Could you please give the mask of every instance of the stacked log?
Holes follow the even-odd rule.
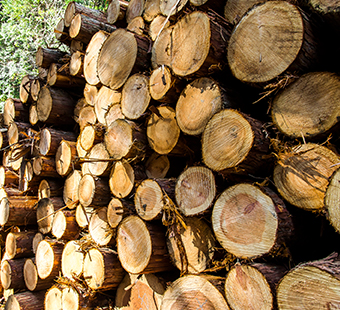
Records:
[[[70,52],[40,47],[36,54],[36,64],[42,73],[38,76],[24,76],[20,86],[20,99],[10,98],[5,103],[1,132],[0,203],[0,221],[2,242],[1,279],[7,309],[85,309],[121,307],[128,309],[193,309],[205,307],[227,309],[283,309],[338,308],[340,295],[339,260],[337,254],[327,255],[340,250],[336,242],[340,241],[339,182],[339,163],[337,131],[339,127],[339,76],[328,69],[328,59],[323,67],[322,33],[338,19],[337,8],[326,9],[314,1],[239,1],[229,0],[221,5],[221,1],[111,0],[106,14],[71,1],[56,28],[56,37]],[[315,16],[320,9],[325,22],[319,28]],[[312,249],[299,248],[300,243],[312,243]]]

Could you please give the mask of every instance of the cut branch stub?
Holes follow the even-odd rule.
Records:
[[[273,298],[270,287],[264,275],[258,270],[252,266],[236,264],[228,273],[225,284],[225,293],[227,301],[231,308],[235,310],[239,310],[254,309],[255,306],[256,309],[271,310],[273,305]]]
[[[117,250],[120,261],[123,267],[127,272],[135,274],[146,273],[154,273],[169,270],[173,268],[169,260],[169,256],[167,251],[165,237],[164,228],[155,224],[147,223],[137,216],[131,215],[123,220],[118,227],[117,236]]]
[[[193,275],[188,275],[179,278],[168,287],[164,294],[162,305],[162,310],[193,309],[201,309],[204,304],[205,309],[223,309],[228,310],[230,309],[222,293],[211,283],[203,276]]]
[[[122,94],[121,106],[122,112],[126,118],[131,119],[138,119],[145,112],[148,107],[151,98],[149,88],[149,78],[142,74],[134,74],[127,80],[123,87]]]
[[[217,239],[224,248],[230,253],[240,258],[255,258],[269,253],[276,243],[279,221],[273,200],[258,188],[249,184],[238,184],[225,190],[217,200],[213,208],[212,219],[212,225]]]
[[[231,70],[235,77],[244,82],[255,83],[261,83],[270,81],[287,70],[291,71],[298,70],[307,70],[310,65],[315,65],[316,61],[317,52],[315,40],[308,21],[305,14],[292,4],[285,1],[268,1],[264,3],[254,7],[242,19],[232,33],[228,47],[228,62]]]
[[[263,164],[268,164],[268,160],[264,161],[264,155],[267,155],[269,151],[269,139],[265,136],[263,123],[247,116],[235,110],[229,109],[225,109],[215,114],[210,120],[204,130],[202,136],[202,152],[203,162],[212,170],[220,172],[224,174],[233,173],[239,174],[259,171]]]
[[[148,121],[147,126],[147,135],[149,144],[154,151],[162,155],[170,153],[173,150],[177,143],[180,135],[180,129],[178,126],[175,115],[175,112],[173,108],[166,106],[162,106],[155,108],[156,111],[152,113]]]
[[[179,228],[175,227],[170,228],[167,238],[167,245],[171,259],[175,266],[183,273],[199,274],[205,270],[209,265],[214,255],[215,239],[214,235],[210,227],[201,219],[193,217],[184,219],[185,224],[185,228],[181,225]]]
[[[220,88],[217,82],[209,78],[204,77],[196,80],[187,85],[180,96],[176,106],[176,119],[181,130],[185,133],[191,135],[197,135],[202,133],[207,123],[214,114],[221,110],[222,106],[222,96]]]
[[[298,309],[328,309],[336,309],[340,307],[340,284],[339,261],[338,254],[335,253],[326,258],[316,261],[304,263],[299,265],[284,276],[279,283],[277,290],[277,300],[279,309],[285,309],[289,310]]]
[[[198,167],[190,167],[183,172],[182,172],[177,181],[175,191],[177,205],[180,211],[186,216],[190,216],[202,213],[208,209],[211,205],[214,199],[216,194],[216,190],[215,179],[213,174],[209,168],[203,167]]]
[[[294,138],[299,137],[309,138],[314,137],[329,131],[332,127],[338,123],[340,104],[340,78],[335,74],[328,72],[312,72],[304,75],[291,84],[275,97],[272,103],[272,109],[271,113],[274,124],[285,134]]]
[[[95,290],[99,289],[104,290],[108,290],[116,288],[122,280],[124,276],[124,271],[121,265],[117,256],[116,252],[110,249],[106,249],[102,248],[100,249],[92,248],[86,253],[84,261],[84,277],[87,284],[91,289]]]
[[[277,189],[284,199],[293,205],[306,210],[323,210],[324,206],[325,193],[332,175],[337,170],[340,159],[336,154],[326,147],[311,143],[307,143],[293,148],[285,154],[280,155],[274,171],[273,179]]]

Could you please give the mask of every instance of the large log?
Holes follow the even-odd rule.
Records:
[[[77,153],[76,144],[76,142],[63,140],[60,144],[56,153],[55,162],[56,167],[56,171],[60,176],[64,176],[68,175],[72,171],[76,169],[80,169],[80,164],[76,157]]]
[[[82,173],[81,175],[81,171],[77,170],[73,170],[67,177],[65,181],[63,192],[63,198],[64,202],[68,207],[72,209],[75,208],[78,203],[79,199],[78,192],[79,183],[81,179]]]
[[[263,191],[259,188],[253,185],[242,183],[228,188],[220,195],[214,205],[212,215],[212,226],[217,239],[224,248],[230,253],[240,258],[256,258],[271,253],[272,255],[280,253],[279,249],[285,249],[285,240],[289,240],[293,230],[293,224],[290,216],[283,202],[274,193],[267,191]]]
[[[51,231],[53,236],[59,240],[64,240],[62,241],[76,239],[79,237],[81,228],[80,228],[75,219],[75,210],[60,210],[55,213],[53,220],[52,227]]]
[[[78,190],[79,202],[82,206],[86,207],[93,206],[107,206],[110,200],[110,191],[108,179],[103,178],[95,177],[89,174],[84,174],[80,181]]]
[[[229,66],[234,76],[243,82],[254,83],[262,83],[270,81],[286,71],[290,72],[312,70],[310,69],[318,63],[318,44],[314,36],[308,16],[297,7],[285,1],[269,1],[254,7],[240,22],[231,35],[228,47],[228,60]]]
[[[107,86],[113,89],[119,89],[126,81],[133,69],[137,71],[144,71],[148,66],[148,62],[149,58],[147,54],[149,46],[149,41],[147,38],[132,34],[123,29],[118,29],[111,34],[104,43],[101,48],[97,63],[97,70],[100,81],[103,85]]]
[[[39,278],[37,270],[35,263],[35,259],[28,258],[25,262],[23,269],[23,273],[26,287],[31,291],[39,291],[44,290],[51,287],[53,283],[53,279],[43,279]]]
[[[264,131],[264,124],[257,120],[247,116],[235,110],[229,109],[224,109],[214,115],[209,121],[202,134],[202,152],[203,162],[211,169],[219,172],[223,174],[228,174],[232,173],[241,174],[258,172],[262,168],[264,164],[268,165],[268,160],[264,155],[268,155],[270,142]]]
[[[113,165],[110,175],[109,182],[110,189],[113,195],[119,198],[124,198],[128,196],[131,192],[134,186],[135,176],[134,171],[131,165],[126,161],[116,161]]]
[[[57,211],[58,210],[64,207],[64,202],[62,198],[60,197],[55,197],[51,198],[41,198],[37,204],[36,218],[38,226],[39,232],[46,234],[51,232],[53,223],[53,220]]]
[[[307,139],[322,135],[326,136],[333,127],[338,123],[340,94],[340,78],[335,74],[328,72],[312,72],[304,75],[292,83],[275,97],[272,103],[271,113],[274,124],[285,134],[294,138],[299,137],[303,137]],[[295,104],[287,104],[293,102]]]
[[[61,263],[61,269],[63,276],[68,278],[71,280],[75,278],[73,277],[78,277],[78,278],[82,275],[83,271],[83,265],[84,261],[85,253],[81,250],[80,241],[76,240],[71,240],[65,244],[62,254]]]
[[[86,253],[84,261],[84,277],[87,284],[91,289],[96,290],[96,289],[107,290],[117,288],[124,276],[124,271],[121,265],[117,256],[116,252],[110,249],[106,249],[102,248],[100,249],[92,248]]]
[[[209,15],[202,12],[196,11],[185,15],[173,26],[162,31],[159,37],[155,42],[152,49],[152,66],[155,68],[165,64],[170,67],[175,75],[182,76],[188,76],[194,74],[198,76],[206,75],[220,69],[220,67],[224,60],[231,31],[231,26],[215,13],[211,11]]]
[[[9,297],[6,303],[5,308],[7,310],[40,310],[44,308],[44,301],[45,291],[37,292],[32,293],[32,292],[27,291],[25,292],[19,293],[9,296]]]
[[[179,309],[199,309],[204,307],[208,309],[223,309],[228,310],[230,309],[224,297],[218,288],[203,276],[193,275],[187,275],[177,279],[165,291],[162,304],[162,310]],[[222,282],[219,277],[219,282]]]
[[[120,261],[123,267],[127,272],[135,274],[144,273],[152,273],[170,270],[173,268],[169,260],[169,255],[166,248],[164,229],[156,224],[150,224],[149,222],[145,222],[137,216],[132,215],[125,218],[118,227],[117,236],[117,250]]]
[[[281,154],[278,161],[275,166],[273,179],[277,189],[284,199],[293,205],[303,209],[312,211],[317,210],[321,211],[324,207],[325,192],[329,184],[330,178],[338,166],[339,160],[339,156],[327,148],[313,143],[307,143],[290,149],[285,153]]]
[[[180,211],[186,216],[190,216],[199,214],[204,212],[211,206],[216,194],[216,190],[215,179],[213,174],[210,169],[200,166],[188,167],[184,172],[182,172],[177,181],[175,191],[177,205]]]
[[[8,98],[5,102],[3,109],[4,124],[8,126],[11,123],[15,121],[17,122],[21,122],[28,123],[29,119],[29,107],[19,100],[18,99]]]
[[[2,260],[1,265],[1,283],[4,289],[24,289],[25,285],[23,273],[23,268],[25,261],[24,257],[20,259],[8,259]]]
[[[339,266],[340,266],[338,254],[334,253],[325,259],[304,263],[297,266],[284,276],[280,282],[277,289],[277,300],[279,309],[310,309],[314,307],[314,309],[336,309],[340,307],[340,277]]]
[[[33,250],[32,244],[36,233],[36,231],[23,231],[19,232],[11,232],[7,234],[5,246],[6,246],[6,256],[10,259],[27,257],[31,257],[34,255]]]

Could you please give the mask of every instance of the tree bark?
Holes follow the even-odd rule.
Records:
[[[53,280],[51,279],[43,279],[39,278],[36,265],[35,264],[35,259],[33,258],[29,258],[24,261],[26,262],[25,263],[23,269],[24,278],[26,287],[31,291],[39,291],[44,290],[50,288],[53,284]]]
[[[146,110],[148,108],[149,104],[151,98],[149,88],[149,78],[142,74],[135,74],[128,78],[128,79],[124,85],[122,91],[121,106],[122,112],[126,118],[134,120],[140,118]]]
[[[53,223],[53,220],[57,211],[58,210],[64,207],[63,199],[60,197],[56,197],[52,198],[44,198],[40,199],[37,205],[36,218],[38,225],[39,232],[46,234],[51,232]]]
[[[213,116],[207,124],[202,134],[202,152],[203,162],[211,169],[219,172],[225,175],[233,173],[238,174],[258,173],[262,169],[265,164],[268,165],[268,159],[265,160],[265,156],[268,155],[270,142],[264,131],[263,123],[235,110],[229,109],[224,109]]]
[[[340,307],[340,286],[339,259],[338,254],[334,253],[326,258],[316,261],[309,262],[298,265],[283,277],[278,286],[277,291],[277,300],[279,309],[293,309],[302,308],[309,309],[314,306],[317,309],[327,308],[332,309],[336,309]]]
[[[6,256],[10,259],[14,259],[27,257],[31,257],[34,255],[32,246],[34,235],[35,237],[36,231],[23,231],[21,232],[11,232],[7,234],[5,246],[6,246]]]
[[[53,279],[58,276],[61,269],[61,258],[64,244],[56,240],[51,239],[49,240],[45,239],[40,242],[37,249],[36,256],[36,265],[39,277],[42,279]]]
[[[23,268],[25,261],[24,257],[20,259],[6,259],[1,262],[1,283],[4,289],[23,289],[25,288],[25,284],[23,274]]]
[[[48,177],[52,178],[56,178],[60,177],[60,176],[56,170],[56,164],[55,159],[54,157],[40,156],[39,157],[35,157],[33,160],[33,168],[34,174],[40,176],[44,178]]]
[[[8,98],[5,102],[3,109],[4,124],[7,126],[11,124],[11,123],[15,121],[18,122],[28,123],[29,119],[29,107],[19,100],[17,99]]]
[[[38,197],[39,199],[46,198],[61,197],[63,193],[63,181],[58,179],[42,179],[39,185],[38,192]]]
[[[5,306],[6,310],[40,310],[44,308],[44,301],[45,291],[37,292],[32,293],[32,292],[27,291],[25,292],[19,293],[9,296]]]
[[[71,38],[82,42],[87,45],[91,40],[94,34],[101,30],[110,33],[115,31],[116,27],[107,23],[105,18],[105,22],[101,22],[88,16],[82,14],[78,14],[73,17],[70,27],[69,32]]]
[[[79,237],[81,228],[80,228],[75,219],[75,210],[58,210],[60,211],[56,212],[53,218],[52,228],[51,231],[53,236],[59,240],[64,240],[62,241],[76,239]]]
[[[145,222],[137,216],[131,215],[123,220],[118,227],[117,236],[117,250],[119,258],[123,267],[127,272],[135,274],[144,273],[142,274],[152,273],[170,270],[173,268],[169,260],[169,255],[167,251],[164,231],[163,227]]]
[[[205,167],[201,166],[193,166],[195,167],[190,167],[183,171],[177,180],[175,191],[177,205],[180,211],[186,216],[190,216],[197,215],[203,213],[208,210],[211,206],[215,197],[216,193],[216,189],[215,178],[211,170]]]
[[[40,46],[37,51],[36,56],[36,64],[38,67],[47,68],[53,63],[57,63],[68,53],[58,50],[59,49],[44,48]]]
[[[102,249],[91,248],[87,253],[84,260],[84,274],[85,280],[87,284],[90,288],[94,290],[99,289],[104,290],[108,290],[116,288],[124,277],[124,271],[114,250],[108,249],[100,248]]]
[[[89,174],[85,174],[80,181],[78,190],[79,200],[80,204],[85,207],[94,206],[107,206],[110,200],[110,191],[108,179],[103,178],[95,177]]]

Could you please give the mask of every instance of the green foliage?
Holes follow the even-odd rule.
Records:
[[[22,77],[28,74],[37,75],[37,69],[35,65],[35,54],[39,46],[48,47],[58,47],[65,49],[55,38],[54,28],[59,21],[64,15],[65,9],[67,5],[72,0],[0,0],[0,111],[5,100],[10,97],[19,98],[19,88]],[[107,7],[106,0],[80,0],[76,1],[90,7],[103,10]]]

